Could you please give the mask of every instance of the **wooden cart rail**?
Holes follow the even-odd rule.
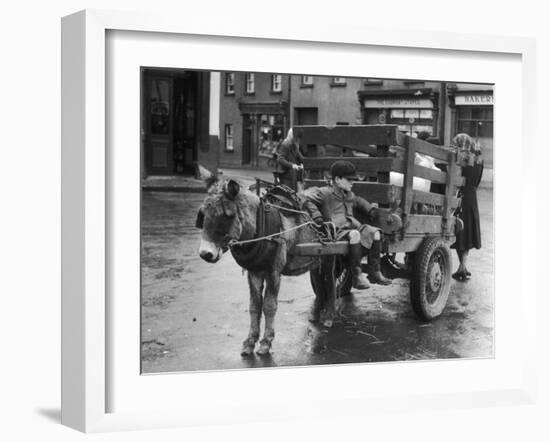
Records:
[[[453,213],[460,203],[460,199],[456,197],[458,188],[463,184],[463,178],[456,162],[456,154],[447,149],[401,133],[395,125],[360,125],[356,126],[295,126],[292,131],[301,144],[312,145],[334,145],[357,152],[372,154],[375,148],[377,157],[355,156],[346,156],[345,159],[353,162],[358,172],[369,177],[369,181],[358,181],[353,183],[353,192],[371,201],[387,206],[399,205],[402,211],[403,221],[402,241],[409,237],[411,244],[402,244],[407,250],[417,245],[417,235],[443,236],[450,240],[454,237],[454,223],[450,222]],[[343,157],[308,157],[304,159],[305,170],[315,177],[314,172],[328,171],[333,162]],[[415,164],[416,153],[434,158],[437,162],[445,164],[446,171],[439,171]],[[415,177],[427,180],[443,189],[443,193],[419,191],[413,188],[413,181]],[[427,215],[412,214],[417,203],[437,207],[440,215],[432,218]],[[403,187],[390,184],[390,172],[403,173]],[[311,179],[306,182],[306,186],[327,184],[325,180]]]
[[[401,133],[398,129],[396,125],[366,125],[344,126],[294,126],[293,131],[294,136],[299,139],[303,144],[327,144],[338,145],[343,147],[368,153],[368,145],[401,147],[406,149],[410,147],[416,152],[428,155],[440,161],[447,162],[448,160],[447,150],[441,147],[419,139]]]
[[[345,160],[352,160],[358,171],[366,175],[372,176],[381,172],[392,172],[405,173],[406,169],[406,160],[397,158],[379,158],[357,157],[346,157]],[[428,180],[435,183],[443,184],[447,184],[447,173],[445,172],[432,169],[415,164],[413,172],[414,176]],[[340,157],[308,157],[304,159],[305,161],[305,166],[309,171],[322,170],[320,171],[329,170],[334,161],[343,159]],[[458,176],[456,181],[453,183],[455,187],[460,187],[463,183],[463,177]]]

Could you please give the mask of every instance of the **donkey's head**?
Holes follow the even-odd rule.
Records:
[[[243,206],[247,203],[240,190],[240,186],[235,180],[229,180],[224,182],[216,182],[211,185],[208,195],[204,201],[199,211],[196,224],[198,228],[202,228],[202,235],[199,250],[199,254],[201,258],[208,262],[213,263],[217,262],[228,249],[229,242],[241,238],[243,227],[242,220]]]

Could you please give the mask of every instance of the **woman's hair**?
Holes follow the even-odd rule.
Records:
[[[471,165],[475,163],[480,163],[482,160],[481,154],[481,150],[479,146],[468,134],[464,133],[460,133],[455,136],[451,142],[451,145],[457,149],[457,152],[464,163]]]

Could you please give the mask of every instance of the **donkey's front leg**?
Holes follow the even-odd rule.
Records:
[[[277,308],[281,277],[278,272],[272,272],[266,279],[266,289],[263,304],[263,311],[265,319],[265,325],[264,336],[260,342],[260,346],[257,352],[260,355],[266,355],[270,353],[271,345],[275,335],[274,326],[274,321]]]
[[[264,285],[264,279],[256,274],[248,272],[248,279],[250,295],[249,309],[250,319],[250,328],[248,336],[244,341],[241,352],[241,356],[249,356],[253,354],[255,345],[259,338],[260,330],[260,325],[262,310],[262,300]]]

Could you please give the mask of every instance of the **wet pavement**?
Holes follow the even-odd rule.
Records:
[[[358,291],[340,303],[341,319],[329,330],[309,323],[307,317],[314,298],[307,274],[296,277],[283,277],[275,326],[276,334],[270,357],[240,357],[241,342],[247,337],[249,323],[248,306],[248,290],[246,276],[229,253],[217,264],[208,264],[197,257],[200,233],[194,226],[196,213],[205,194],[149,191],[143,193],[142,238],[142,373],[149,373],[203,370],[239,369],[253,367],[295,366],[344,363],[492,357],[494,332],[493,259],[493,208],[492,188],[481,188],[478,193],[480,209],[483,249],[470,252],[471,281],[464,283],[453,281],[447,307],[441,317],[429,324],[420,322],[413,313],[409,299],[408,280],[395,279],[392,285],[387,287],[372,285],[370,289]],[[457,255],[453,255],[453,271],[457,266]]]

